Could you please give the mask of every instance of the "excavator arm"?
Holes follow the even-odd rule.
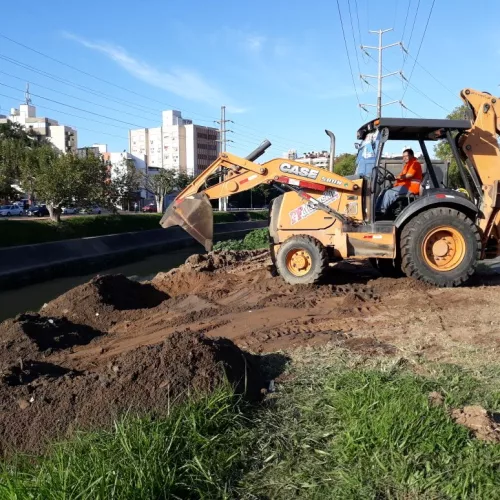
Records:
[[[460,94],[462,99],[472,113],[472,127],[458,138],[458,144],[462,158],[466,161],[467,168],[475,185],[480,201],[480,216],[479,225],[482,231],[483,249],[496,248],[493,252],[496,257],[500,252],[500,152],[498,140],[500,133],[500,99],[485,92],[480,92],[470,89],[463,89]]]
[[[211,250],[213,242],[213,210],[209,201],[225,197],[251,189],[263,183],[275,184],[283,191],[296,191],[299,195],[317,208],[343,220],[344,216],[316,199],[327,189],[334,189],[354,192],[360,189],[359,182],[349,180],[332,172],[306,164],[286,159],[274,159],[260,165],[254,162],[271,144],[267,142],[246,158],[244,158],[225,152],[178,195],[167,209],[160,222],[163,228],[179,225],[204,246],[207,251]]]

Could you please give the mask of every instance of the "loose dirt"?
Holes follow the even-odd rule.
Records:
[[[102,276],[73,289],[44,306],[38,313],[28,313],[0,324],[0,453],[7,453],[14,448],[26,451],[39,451],[47,439],[69,435],[76,428],[107,424],[124,410],[162,412],[188,391],[205,391],[217,385],[224,376],[250,397],[257,397],[269,381],[260,379],[256,354],[335,344],[365,356],[394,355],[405,358],[467,363],[500,361],[499,276],[479,275],[466,287],[455,289],[436,289],[407,278],[396,279],[380,277],[369,265],[350,262],[333,265],[323,284],[311,286],[290,286],[274,273],[267,251],[227,252],[191,256],[185,264],[167,273],[159,273],[150,283],[136,283],[122,276]]]

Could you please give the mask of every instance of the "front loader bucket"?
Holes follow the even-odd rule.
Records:
[[[159,224],[164,228],[166,228],[177,225],[181,227],[204,247],[208,251],[212,251],[213,241],[213,211],[207,195],[202,193],[188,196],[181,200],[175,200],[166,210]]]

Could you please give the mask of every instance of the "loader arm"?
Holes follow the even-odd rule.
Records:
[[[295,161],[283,159],[273,159],[261,165],[247,159],[226,152],[221,154],[216,161],[212,164],[178,195],[167,209],[159,224],[165,228],[175,225],[181,226],[208,250],[212,248],[213,232],[213,212],[209,201],[225,197],[251,189],[263,183],[281,185],[283,190],[293,190],[305,199],[316,205],[318,209],[332,212],[330,208],[317,201],[315,193],[319,195],[328,189],[333,189],[351,192],[360,191],[360,181],[352,181],[323,169]],[[213,186],[208,183],[216,178]],[[342,214],[334,214],[339,218],[343,218]]]
[[[478,223],[482,231],[483,249],[494,246],[496,255],[500,255],[500,154],[498,139],[500,132],[500,103],[499,99],[485,92],[480,92],[470,89],[463,89],[460,96],[472,112],[472,127],[459,137],[458,144],[461,154],[466,161],[467,167],[475,184],[481,200],[479,208],[480,219]]]

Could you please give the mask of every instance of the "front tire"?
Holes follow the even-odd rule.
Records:
[[[431,209],[419,214],[404,227],[401,236],[401,248],[402,268],[406,275],[440,287],[449,287],[458,286],[466,282],[474,272],[481,253],[481,244],[480,235],[477,227],[473,221],[463,213],[451,208],[441,207]]]
[[[328,256],[326,248],[315,238],[308,236],[293,236],[285,241],[280,247],[276,257],[276,266],[279,273],[288,284],[313,284],[320,280],[328,266]]]

